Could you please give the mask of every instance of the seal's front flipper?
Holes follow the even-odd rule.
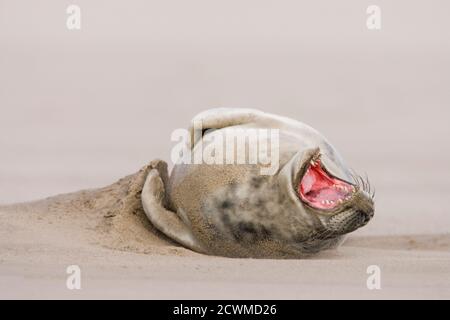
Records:
[[[144,210],[151,223],[161,232],[170,238],[186,247],[198,252],[205,252],[204,248],[193,235],[189,227],[180,218],[176,213],[165,208],[166,201],[165,192],[165,183],[167,175],[167,164],[161,161],[152,163],[153,168],[149,173],[143,188],[142,195],[141,197]]]

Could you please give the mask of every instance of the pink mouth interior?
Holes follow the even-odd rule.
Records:
[[[308,168],[301,181],[298,187],[298,192],[302,200],[304,201],[314,208],[323,209],[332,209],[349,199],[354,191],[354,187],[350,184],[330,176],[323,170],[319,160],[318,160]]]

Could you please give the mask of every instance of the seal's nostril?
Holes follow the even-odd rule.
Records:
[[[374,215],[374,211],[372,210],[367,212],[363,211],[359,211],[359,213],[361,217],[362,218],[363,224],[367,224],[373,216]]]

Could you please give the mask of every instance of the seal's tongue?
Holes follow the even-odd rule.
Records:
[[[344,201],[349,199],[354,189],[352,185],[336,178],[332,177],[324,171],[320,163],[319,159],[308,168],[301,181],[298,187],[298,192],[302,200],[315,208],[322,209],[331,209],[343,203]]]

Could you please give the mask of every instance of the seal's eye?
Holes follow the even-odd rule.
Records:
[[[307,169],[300,182],[298,188],[298,193],[301,199],[313,208],[322,209],[332,209],[342,204],[350,199],[356,190],[354,186],[346,182],[331,176],[321,165],[320,159],[316,160],[313,160]]]

